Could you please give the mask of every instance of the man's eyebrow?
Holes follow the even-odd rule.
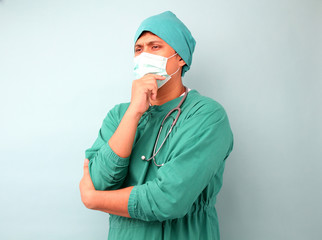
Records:
[[[146,43],[148,44],[146,45],[152,45],[157,43],[158,44],[163,44],[163,42],[161,41],[151,41]],[[140,47],[143,45],[141,44],[136,44],[135,47]]]

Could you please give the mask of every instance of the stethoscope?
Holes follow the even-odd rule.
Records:
[[[140,157],[144,162],[144,160],[148,162],[152,160],[153,159],[154,164],[158,167],[160,167],[164,165],[164,163],[160,164],[157,164],[155,158],[155,157],[158,153],[164,144],[166,140],[171,132],[177,121],[181,113],[181,106],[185,100],[187,96],[188,92],[188,90],[185,86],[185,92],[183,97],[180,102],[176,107],[169,111],[167,115],[164,118],[161,124],[153,150],[153,154],[148,160],[144,155]],[[161,144],[157,151],[156,150],[156,149],[158,142],[163,126],[164,123],[171,114],[176,111],[177,111],[177,115],[173,122],[172,123],[170,128],[165,138]]]

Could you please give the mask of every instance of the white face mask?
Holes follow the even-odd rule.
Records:
[[[172,75],[173,75],[179,71],[180,67],[173,74],[169,75],[166,71],[167,60],[171,58],[177,54],[178,53],[176,53],[168,58],[157,55],[144,52],[143,51],[140,55],[134,58],[134,73],[135,79],[138,79],[149,73],[151,74],[155,74],[164,76],[167,78],[164,80],[157,80],[158,88],[161,88],[166,82],[170,80]]]

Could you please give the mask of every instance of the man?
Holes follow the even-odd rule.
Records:
[[[176,239],[219,239],[219,226],[215,207],[216,197],[221,187],[225,161],[233,147],[233,137],[227,116],[222,106],[212,99],[202,96],[195,90],[189,90],[182,83],[182,76],[190,69],[195,41],[187,27],[170,11],[149,18],[142,22],[135,36],[135,66],[134,70],[136,77],[132,85],[131,102],[117,105],[109,112],[103,122],[97,138],[92,147],[86,150],[86,157],[84,165],[84,175],[80,183],[80,188],[82,200],[86,207],[110,213],[109,239]],[[168,113],[175,108],[174,112]]]

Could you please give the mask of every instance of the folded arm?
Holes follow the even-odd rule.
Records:
[[[85,158],[84,167],[84,174],[81,180],[79,185],[81,196],[82,201],[86,207],[93,210],[97,210],[105,212],[112,214],[126,217],[130,217],[127,206],[130,193],[133,187],[130,187],[118,190],[104,191],[95,190],[94,186],[91,180],[88,167],[89,160]]]
[[[173,139],[174,142],[181,142],[181,144],[175,146],[169,157],[172,159],[159,169],[156,179],[141,185],[112,191],[95,191],[87,197],[82,198],[85,205],[89,208],[121,216],[135,218],[147,221],[162,221],[182,217],[188,212],[193,203],[215,174],[223,167],[225,159],[227,158],[233,147],[233,138],[226,113],[220,109],[213,113],[199,115],[191,118],[176,134],[180,139]],[[85,203],[89,198],[89,202]]]

